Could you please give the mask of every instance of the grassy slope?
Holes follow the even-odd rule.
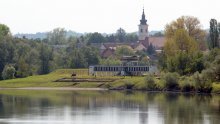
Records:
[[[5,88],[10,88],[29,87],[71,87],[90,88],[95,88],[99,87],[106,88],[111,88],[115,89],[119,88],[126,88],[126,86],[131,85],[133,85],[132,89],[146,89],[145,77],[129,77],[131,76],[123,77],[111,77],[113,76],[105,77],[96,77],[99,78],[116,78],[120,79],[115,81],[115,82],[106,83],[100,86],[100,83],[88,82],[79,83],[76,86],[74,82],[54,82],[55,80],[66,77],[70,77],[70,75],[74,72],[75,74],[76,72],[78,76],[76,77],[84,77],[89,78],[87,77],[93,78],[95,77],[92,77],[88,76],[88,70],[86,69],[60,69],[46,75],[41,75],[31,76],[26,78],[22,78],[9,80],[0,81],[0,87]],[[220,93],[220,83],[215,83],[217,82],[213,83],[213,88],[212,92],[219,93]],[[156,82],[157,89],[163,89],[164,87],[164,83],[160,80],[157,79]],[[181,87],[181,82],[180,85]]]
[[[26,78],[21,78],[9,80],[0,81],[0,87],[56,87],[69,86],[73,84],[74,83],[63,83],[65,82],[60,83],[52,82],[60,78],[66,77],[70,77],[70,76],[73,71],[73,69],[59,69],[61,70],[57,70],[51,73],[46,75],[42,75],[30,76]],[[81,72],[85,71],[87,70],[84,70]]]
[[[93,78],[95,77],[88,76],[88,69],[59,69],[49,74],[43,75],[39,75],[31,76],[24,78],[19,78],[15,79],[7,80],[0,81],[0,87],[3,88],[13,88],[32,87],[71,87],[90,88],[97,88],[100,84],[101,83],[87,82],[77,84],[76,86],[74,82],[54,82],[55,80],[66,77],[70,77],[73,72],[77,74],[77,77],[82,78]],[[119,77],[114,77],[110,76],[112,77],[107,77],[108,78],[121,78]],[[106,78],[106,77],[98,77],[101,78]],[[105,87],[104,85],[103,87]]]

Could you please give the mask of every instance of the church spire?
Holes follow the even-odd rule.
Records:
[[[148,43],[148,36],[149,38],[148,31],[148,26],[147,21],[145,17],[145,14],[144,9],[143,7],[143,11],[139,26],[138,37],[139,41],[145,41],[146,43],[147,45]]]
[[[147,20],[145,18],[144,8],[143,7],[142,19],[140,21],[141,26],[142,25],[146,25]]]

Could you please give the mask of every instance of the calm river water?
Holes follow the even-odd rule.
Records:
[[[142,92],[108,91],[63,91],[41,90],[0,90],[0,123],[3,124],[50,124],[122,124],[220,124],[220,95],[204,95],[186,94]]]

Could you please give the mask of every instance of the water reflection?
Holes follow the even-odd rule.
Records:
[[[220,120],[220,95],[204,95],[186,94],[143,92],[127,92],[105,91],[41,91],[19,90],[0,90],[0,122],[5,123],[52,123],[66,123],[89,124],[126,124],[178,124],[218,124]]]

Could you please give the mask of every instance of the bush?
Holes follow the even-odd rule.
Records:
[[[207,69],[202,71],[203,78],[207,80],[210,80],[212,82],[216,81],[216,75],[214,69],[210,68]]]
[[[15,68],[14,67],[10,65],[6,65],[3,70],[2,75],[2,77],[4,80],[9,79],[13,79],[15,74]]]
[[[195,85],[193,84],[193,80],[192,82],[189,78],[185,78],[183,82],[182,89],[183,92],[186,92],[195,91]]]
[[[163,79],[165,83],[165,88],[168,90],[172,90],[177,89],[179,85],[178,86],[178,81],[179,75],[176,73],[169,73],[171,72],[167,73],[163,76]]]
[[[210,79],[206,78],[206,76],[203,70],[202,74],[201,74],[197,72],[193,75],[194,81],[195,81],[195,85],[197,92],[208,93],[210,93],[212,90],[212,83]]]
[[[220,80],[220,55],[217,55],[213,56],[210,62],[206,62],[207,69],[202,71],[204,78],[210,80],[212,82],[216,82],[214,81],[219,82]],[[210,54],[211,56],[211,53]]]
[[[152,90],[156,89],[156,86],[155,81],[152,75],[148,75],[145,79],[146,86],[148,90]]]

